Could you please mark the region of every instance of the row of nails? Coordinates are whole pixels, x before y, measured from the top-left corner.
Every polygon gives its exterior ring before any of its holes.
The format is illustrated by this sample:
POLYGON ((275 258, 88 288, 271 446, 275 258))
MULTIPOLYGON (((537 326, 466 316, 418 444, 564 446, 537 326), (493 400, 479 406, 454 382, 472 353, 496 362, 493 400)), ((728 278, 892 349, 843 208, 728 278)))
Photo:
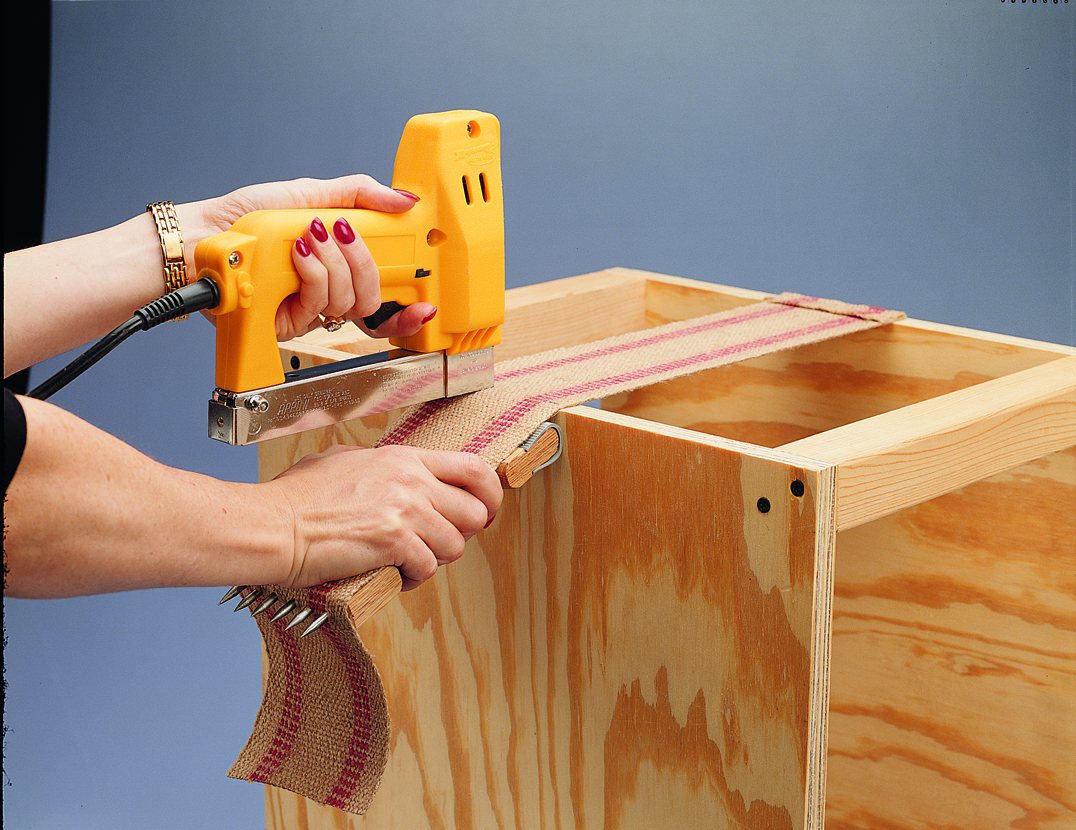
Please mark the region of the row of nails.
MULTIPOLYGON (((274 605, 279 599, 275 592, 263 597, 262 591, 255 589, 242 597, 242 593, 248 586, 233 586, 225 595, 219 604, 223 604, 239 595, 242 599, 233 611, 238 611, 259 602, 251 611, 251 616, 256 616, 266 611, 274 605)), ((270 619, 271 622, 276 622, 296 610, 299 606, 294 600, 290 600, 280 607, 270 619)), ((294 618, 288 623, 284 630, 289 630, 306 620, 314 611, 309 607, 304 607, 296 613, 294 618)), ((329 618, 328 612, 324 612, 310 623, 299 636, 304 637, 320 628, 329 618)))

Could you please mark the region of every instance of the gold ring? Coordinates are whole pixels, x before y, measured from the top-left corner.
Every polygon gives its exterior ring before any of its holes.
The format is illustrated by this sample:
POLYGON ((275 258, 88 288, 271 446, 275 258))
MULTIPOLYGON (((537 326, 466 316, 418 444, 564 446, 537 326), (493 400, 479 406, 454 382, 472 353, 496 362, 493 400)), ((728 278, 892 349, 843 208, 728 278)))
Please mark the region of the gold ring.
POLYGON ((321 324, 328 332, 336 332, 343 326, 346 321, 346 318, 341 317, 321 316, 321 324))

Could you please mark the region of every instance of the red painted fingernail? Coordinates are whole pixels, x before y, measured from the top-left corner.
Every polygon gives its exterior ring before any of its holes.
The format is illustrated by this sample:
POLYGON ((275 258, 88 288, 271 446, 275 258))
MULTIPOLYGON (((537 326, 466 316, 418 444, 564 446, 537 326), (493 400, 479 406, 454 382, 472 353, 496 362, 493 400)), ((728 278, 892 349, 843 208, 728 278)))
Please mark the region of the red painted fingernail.
POLYGON ((316 217, 310 224, 310 230, 313 236, 320 242, 324 242, 328 240, 328 232, 319 218, 316 217))
POLYGON ((301 257, 308 257, 311 252, 308 245, 303 237, 296 238, 295 246, 301 257))
POLYGON ((438 309, 435 307, 432 312, 427 315, 422 321, 423 324, 430 322, 437 314, 438 309))
POLYGON ((490 518, 486 524, 484 529, 488 529, 492 524, 496 517, 495 514, 494 516, 490 518))
POLYGON ((347 221, 342 217, 334 223, 333 232, 336 239, 343 244, 350 244, 355 241, 356 237, 355 232, 347 221))
POLYGON ((410 192, 400 189, 395 189, 395 193, 396 192, 416 202, 420 201, 420 197, 410 192))

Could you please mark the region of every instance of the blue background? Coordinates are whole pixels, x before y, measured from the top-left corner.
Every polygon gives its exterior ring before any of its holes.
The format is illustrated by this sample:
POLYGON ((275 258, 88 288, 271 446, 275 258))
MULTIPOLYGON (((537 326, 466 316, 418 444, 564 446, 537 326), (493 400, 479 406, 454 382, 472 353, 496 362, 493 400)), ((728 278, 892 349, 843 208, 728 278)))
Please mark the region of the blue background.
MULTIPOLYGON (((402 126, 412 114, 458 108, 490 110, 501 120, 509 288, 620 265, 769 291, 791 290, 902 309, 910 316, 1055 342, 1074 344, 1074 5, 922 0, 795 2, 579 2, 276 2, 54 2, 46 240, 76 235, 127 220, 151 201, 200 199, 256 182, 364 171, 388 182, 402 126)), ((259 637, 250 618, 217 608, 217 589, 155 591, 57 601, 5 600, 6 662, 4 820, 8 828, 263 827, 263 788, 224 777, 247 737, 260 699, 259 637)), ((205 405, 212 386, 213 329, 196 318, 141 335, 52 399, 165 463, 235 480, 256 479, 256 450, 219 445, 205 438, 205 405)), ((37 383, 70 358, 69 354, 34 371, 37 383)))

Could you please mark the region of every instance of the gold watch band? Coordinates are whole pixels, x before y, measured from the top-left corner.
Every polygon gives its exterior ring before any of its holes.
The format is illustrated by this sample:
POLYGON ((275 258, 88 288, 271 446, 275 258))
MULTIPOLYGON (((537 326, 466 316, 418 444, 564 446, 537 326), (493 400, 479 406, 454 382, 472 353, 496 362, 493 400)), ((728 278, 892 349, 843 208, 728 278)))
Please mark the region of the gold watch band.
MULTIPOLYGON (((147 204, 147 212, 151 213, 159 235, 164 264, 164 275, 167 291, 169 292, 187 285, 189 278, 183 254, 183 241, 173 203, 168 201, 147 204)), ((175 319, 186 319, 188 315, 175 319)))

